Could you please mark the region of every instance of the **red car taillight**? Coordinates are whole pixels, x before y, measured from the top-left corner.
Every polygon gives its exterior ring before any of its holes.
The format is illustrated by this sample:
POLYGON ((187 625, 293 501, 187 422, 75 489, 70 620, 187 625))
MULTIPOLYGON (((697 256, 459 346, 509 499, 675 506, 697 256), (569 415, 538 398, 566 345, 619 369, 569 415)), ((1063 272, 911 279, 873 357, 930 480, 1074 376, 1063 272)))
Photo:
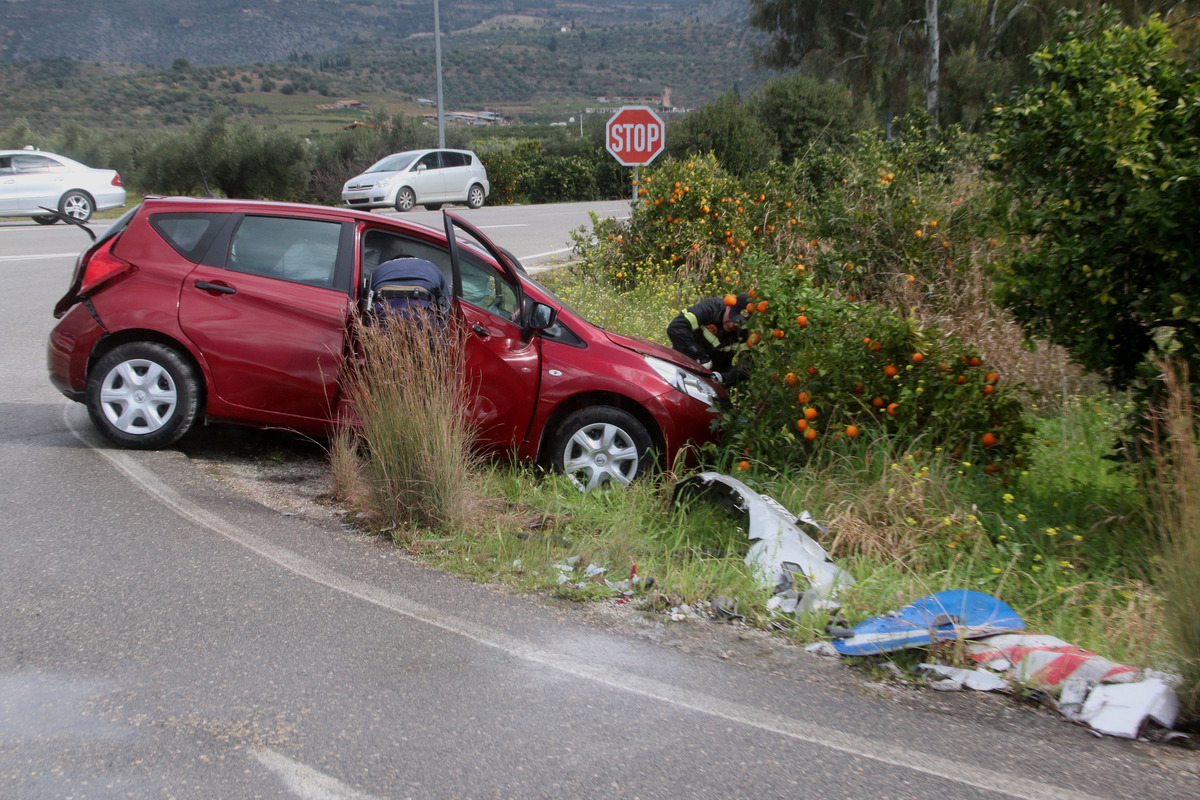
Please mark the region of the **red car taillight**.
POLYGON ((117 257, 111 253, 111 248, 116 239, 107 241, 91 255, 84 267, 77 295, 86 296, 91 294, 105 283, 130 272, 135 268, 132 264, 117 257))
POLYGON ((123 186, 119 173, 115 174, 111 182, 111 185, 119 187, 123 186))

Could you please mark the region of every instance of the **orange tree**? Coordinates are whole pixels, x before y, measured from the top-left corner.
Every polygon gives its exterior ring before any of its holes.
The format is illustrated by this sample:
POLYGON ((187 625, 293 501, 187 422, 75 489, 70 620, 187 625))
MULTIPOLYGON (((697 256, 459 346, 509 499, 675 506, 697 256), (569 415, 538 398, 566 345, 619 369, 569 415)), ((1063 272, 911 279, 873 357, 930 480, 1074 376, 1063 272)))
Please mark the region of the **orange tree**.
POLYGON ((754 292, 757 311, 750 317, 750 377, 735 388, 726 426, 736 450, 777 466, 806 463, 821 444, 837 439, 888 437, 901 446, 927 447, 970 459, 994 473, 1020 461, 1031 433, 1015 383, 990 370, 976 350, 935 328, 923 328, 911 319, 879 305, 849 300, 839 292, 817 287, 800 264, 780 264, 754 253, 743 263, 739 291, 754 292))
POLYGON ((733 265, 752 249, 771 248, 785 231, 797 231, 800 223, 789 183, 763 175, 746 182, 723 169, 711 153, 681 160, 667 159, 644 173, 628 221, 595 220, 593 234, 576 247, 614 285, 629 288, 646 268, 680 273, 695 283, 723 282, 737 270, 733 265))
POLYGON ((1200 205, 1200 82, 1172 41, 1172 29, 1154 17, 1138 28, 1121 25, 1113 11, 1090 15, 1067 15, 1068 34, 1033 57, 1036 80, 1018 96, 993 110, 994 150, 990 162, 1003 191, 997 199, 997 212, 1006 228, 1021 238, 1021 245, 997 273, 1001 298, 1028 334, 1064 346, 1080 364, 1105 376, 1110 384, 1121 389, 1157 373, 1145 356, 1178 353, 1196 364, 1200 338, 1200 232, 1195 209, 1200 205))

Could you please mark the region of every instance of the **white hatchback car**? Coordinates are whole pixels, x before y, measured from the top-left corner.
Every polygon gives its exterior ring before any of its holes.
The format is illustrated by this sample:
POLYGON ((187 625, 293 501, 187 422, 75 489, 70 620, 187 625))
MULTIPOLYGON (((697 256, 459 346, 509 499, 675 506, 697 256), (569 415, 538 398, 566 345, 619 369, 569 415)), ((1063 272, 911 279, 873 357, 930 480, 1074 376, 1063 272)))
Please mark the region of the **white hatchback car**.
POLYGON ((445 203, 464 203, 471 208, 480 208, 491 191, 485 168, 477 155, 469 151, 436 149, 408 151, 387 156, 345 183, 341 195, 344 203, 353 208, 365 209, 392 207, 403 212, 412 210, 417 204, 431 210, 437 210, 445 203))
POLYGON ((40 224, 51 224, 58 221, 58 217, 46 213, 47 208, 55 210, 85 223, 95 211, 124 206, 127 195, 119 174, 114 170, 92 168, 60 155, 36 150, 0 150, 0 217, 31 217, 40 224))

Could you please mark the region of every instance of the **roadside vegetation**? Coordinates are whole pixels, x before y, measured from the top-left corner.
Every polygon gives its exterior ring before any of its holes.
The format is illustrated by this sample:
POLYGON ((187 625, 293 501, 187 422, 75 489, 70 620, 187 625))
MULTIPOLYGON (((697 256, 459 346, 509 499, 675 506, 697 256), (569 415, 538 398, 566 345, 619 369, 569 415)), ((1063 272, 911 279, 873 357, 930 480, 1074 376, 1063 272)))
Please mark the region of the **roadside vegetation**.
MULTIPOLYGON (((680 309, 702 296, 752 294, 750 378, 733 390, 724 445, 699 454, 704 466, 733 475, 796 512, 807 510, 828 530, 822 543, 857 582, 839 596, 844 616, 854 622, 943 589, 971 588, 998 596, 1022 614, 1030 627, 1125 663, 1163 668, 1186 676, 1180 693, 1195 709, 1199 636, 1191 609, 1200 569, 1194 388, 1196 354, 1185 319, 1165 329, 1160 321, 1180 315, 1182 286, 1154 310, 1113 305, 1096 282, 1073 283, 1078 258, 1048 270, 1061 253, 1054 232, 1081 221, 1076 216, 1037 231, 1011 223, 1021 198, 1035 196, 1056 209, 1053 182, 1012 175, 1032 154, 1022 132, 1039 130, 1038 153, 1057 151, 1053 131, 1074 131, 1035 89, 996 109, 989 137, 969 136, 911 115, 889 143, 867 130, 794 161, 738 176, 712 154, 692 153, 645 170, 629 220, 599 220, 578 235, 579 262, 547 279, 563 298, 604 327, 665 342, 665 324, 680 309), (1127 349, 1110 335, 1139 325, 1151 332, 1141 362, 1126 370, 1127 349), (1067 312, 1095 323, 1090 337, 1037 324, 1067 312), (1060 309, 1038 293, 1055 291, 1066 305, 1060 309), (1021 263, 1044 265, 1021 279, 1021 263), (999 283, 1007 303, 993 300, 999 283)), ((580 495, 569 482, 527 467, 481 466, 478 481, 504 510, 466 528, 440 528, 404 541, 429 561, 477 577, 584 599, 634 588, 634 602, 663 611, 706 608, 716 599, 754 624, 806 642, 821 636, 827 619, 777 615, 766 608, 768 594, 745 565, 746 532, 717 505, 674 502, 679 465, 628 491, 580 495), (635 574, 654 583, 621 584, 635 574)), ((1112 54, 1139 47, 1174 65, 1164 27, 1124 28, 1105 20, 1079 21, 1059 48, 1045 51, 1041 85, 1054 85, 1058 69, 1109 76, 1112 54)), ((1124 125, 1090 120, 1088 134, 1127 154, 1124 125)), ((1071 107, 1086 118, 1092 91, 1109 92, 1110 82, 1080 82, 1071 107)), ((1154 268, 1160 282, 1196 263, 1180 244, 1175 261, 1154 268)), ((1159 219, 1169 219, 1187 194, 1158 191, 1159 219)), ((1135 236, 1105 247, 1145 265, 1135 236)), ((1120 172, 1088 185, 1101 194, 1126 180, 1120 172)), ((1172 102, 1143 125, 1175 125, 1172 102)), ((1133 95, 1146 91, 1146 82, 1130 81, 1133 95)), ((1189 150, 1172 163, 1197 163, 1189 150)))

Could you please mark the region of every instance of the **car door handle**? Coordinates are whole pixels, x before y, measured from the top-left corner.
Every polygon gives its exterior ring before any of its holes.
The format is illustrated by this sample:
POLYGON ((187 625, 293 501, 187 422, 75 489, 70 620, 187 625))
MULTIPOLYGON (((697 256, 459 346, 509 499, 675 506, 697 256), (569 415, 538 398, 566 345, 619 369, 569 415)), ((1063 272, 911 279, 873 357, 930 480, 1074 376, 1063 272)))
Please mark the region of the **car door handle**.
POLYGON ((490 332, 487 328, 477 323, 472 323, 472 329, 475 334, 483 338, 486 338, 490 336, 490 332))
POLYGON ((216 284, 204 281, 196 281, 195 285, 197 289, 225 294, 236 294, 236 289, 232 287, 224 285, 216 284))

